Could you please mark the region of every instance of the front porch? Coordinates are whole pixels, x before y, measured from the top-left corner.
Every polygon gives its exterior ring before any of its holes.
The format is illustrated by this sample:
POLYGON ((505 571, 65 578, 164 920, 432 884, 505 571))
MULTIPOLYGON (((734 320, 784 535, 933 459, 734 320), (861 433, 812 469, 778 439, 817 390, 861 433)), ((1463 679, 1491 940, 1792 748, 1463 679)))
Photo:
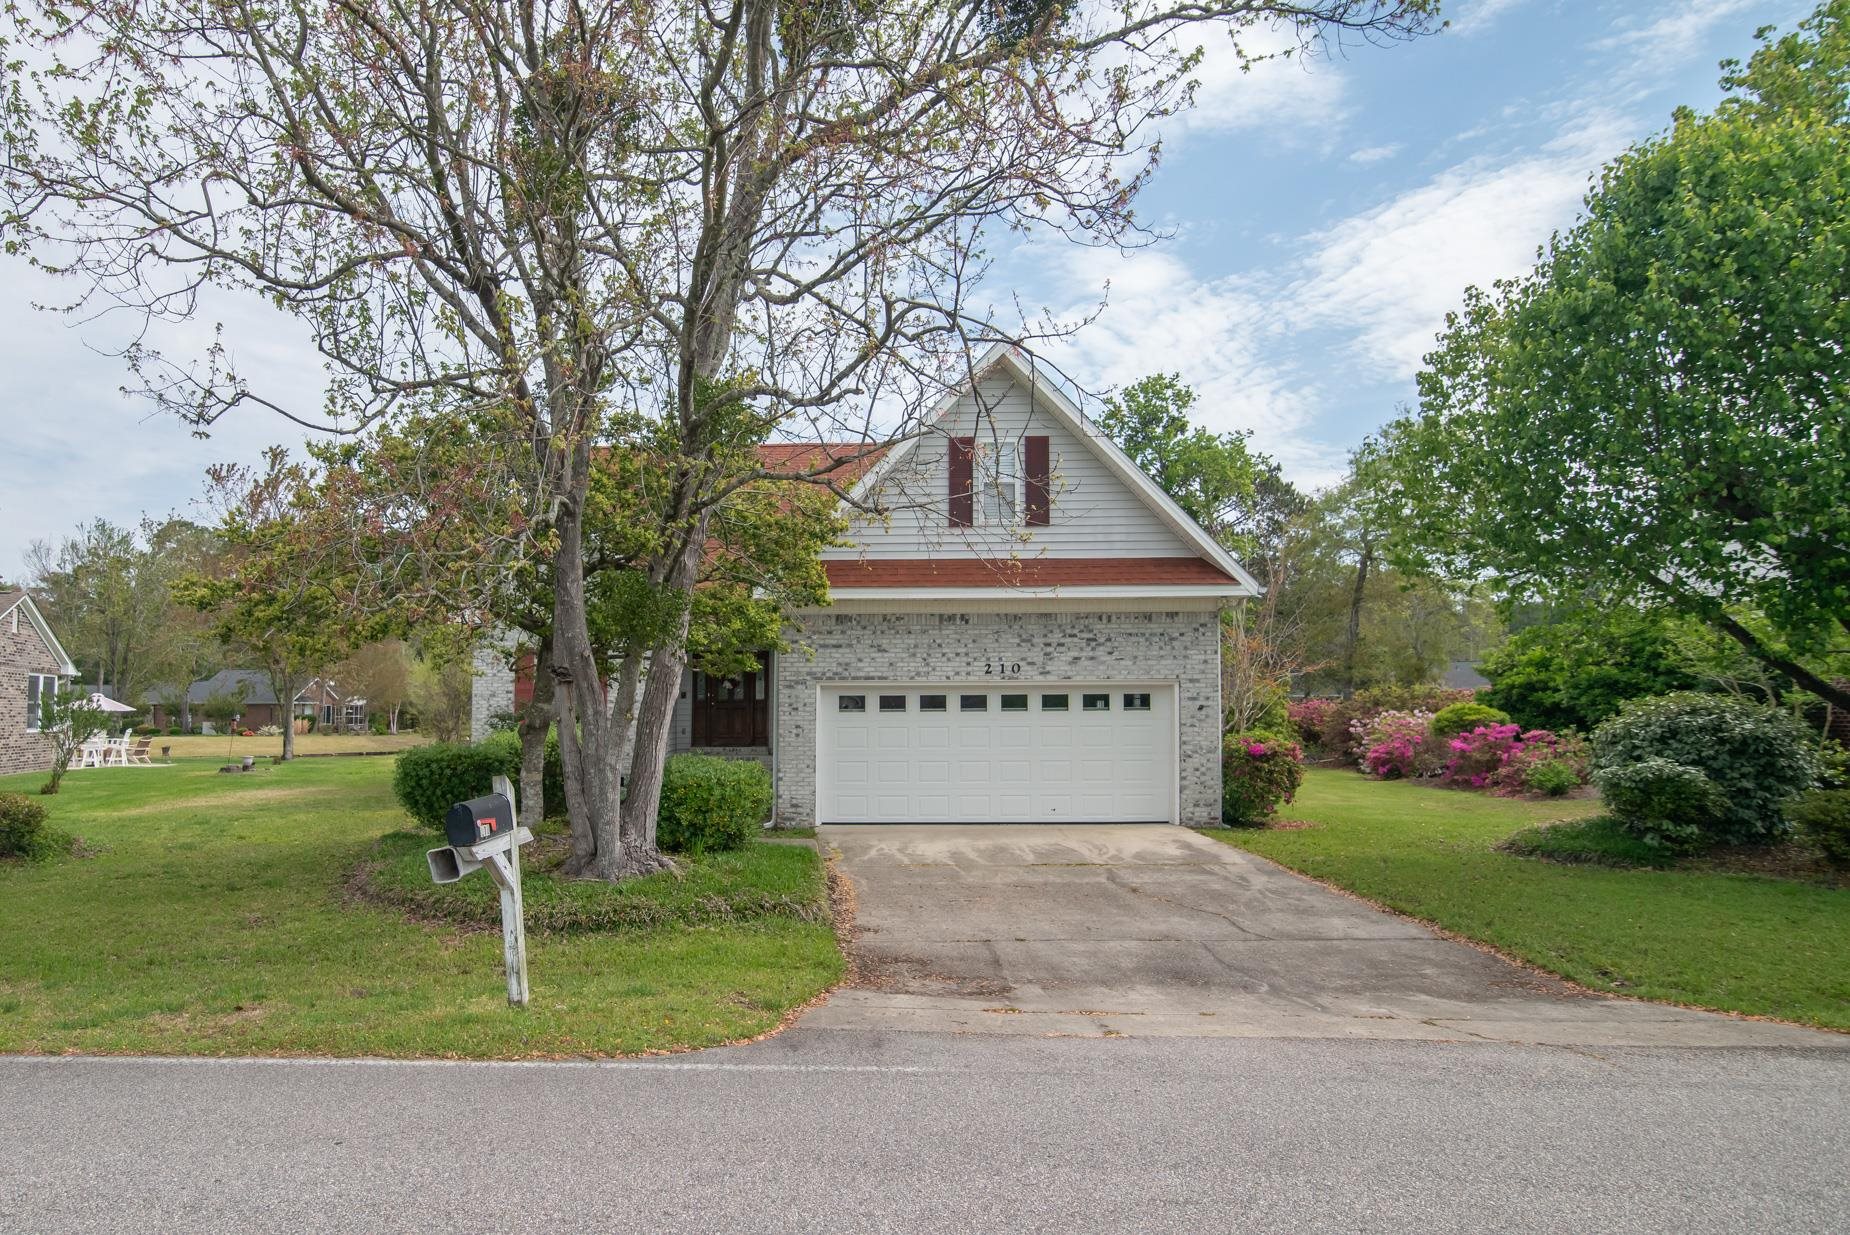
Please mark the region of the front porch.
POLYGON ((677 707, 671 752, 699 753, 734 759, 750 759, 771 766, 772 737, 771 714, 773 660, 769 652, 760 653, 758 669, 726 678, 693 670, 685 671, 677 707))

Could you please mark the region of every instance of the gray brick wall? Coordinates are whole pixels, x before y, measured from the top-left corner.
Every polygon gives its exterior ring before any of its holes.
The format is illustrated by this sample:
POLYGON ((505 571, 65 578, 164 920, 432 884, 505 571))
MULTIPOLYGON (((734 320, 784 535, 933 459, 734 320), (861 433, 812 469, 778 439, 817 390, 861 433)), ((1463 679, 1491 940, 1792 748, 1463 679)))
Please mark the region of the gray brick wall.
POLYGON ((471 697, 471 718, 469 740, 478 742, 489 734, 489 721, 496 713, 511 712, 514 706, 514 674, 508 663, 506 652, 497 647, 486 646, 476 649, 473 660, 474 675, 471 697))
POLYGON ((816 822, 816 686, 831 681, 980 681, 986 655, 1021 663, 1022 680, 1175 681, 1178 695, 1182 823, 1195 826, 1220 823, 1220 663, 1218 614, 1212 611, 981 613, 859 613, 824 611, 801 617, 791 641, 801 649, 777 657, 774 722, 777 775, 777 821, 783 826, 807 826, 816 822))

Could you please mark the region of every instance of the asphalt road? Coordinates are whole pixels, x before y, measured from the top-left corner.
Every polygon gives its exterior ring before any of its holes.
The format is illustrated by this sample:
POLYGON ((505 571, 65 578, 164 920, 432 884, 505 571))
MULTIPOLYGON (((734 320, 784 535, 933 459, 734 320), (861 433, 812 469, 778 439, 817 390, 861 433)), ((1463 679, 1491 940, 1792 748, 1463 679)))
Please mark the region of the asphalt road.
POLYGON ((1537 1231, 1838 1232, 1850 1228, 1850 1053, 1782 1049, 1603 1049, 1402 1041, 966 1036, 802 1028, 753 1046, 647 1061, 583 1065, 0 1058, 0 1230, 38 1235, 69 1231, 795 1232, 1537 1231))

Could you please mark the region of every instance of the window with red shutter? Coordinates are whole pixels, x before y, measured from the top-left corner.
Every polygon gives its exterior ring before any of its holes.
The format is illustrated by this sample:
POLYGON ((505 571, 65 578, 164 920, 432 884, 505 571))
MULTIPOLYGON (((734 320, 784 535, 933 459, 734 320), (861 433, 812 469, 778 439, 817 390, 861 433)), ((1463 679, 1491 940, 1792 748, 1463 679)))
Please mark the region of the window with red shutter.
POLYGON ((949 442, 948 493, 948 524, 953 527, 972 527, 974 520, 974 505, 973 500, 975 439, 971 437, 952 437, 949 442))
POLYGON ((1026 501, 1026 524, 1033 526, 1049 526, 1051 513, 1050 495, 1051 487, 1050 440, 1047 435, 1026 435, 1023 440, 1026 501))

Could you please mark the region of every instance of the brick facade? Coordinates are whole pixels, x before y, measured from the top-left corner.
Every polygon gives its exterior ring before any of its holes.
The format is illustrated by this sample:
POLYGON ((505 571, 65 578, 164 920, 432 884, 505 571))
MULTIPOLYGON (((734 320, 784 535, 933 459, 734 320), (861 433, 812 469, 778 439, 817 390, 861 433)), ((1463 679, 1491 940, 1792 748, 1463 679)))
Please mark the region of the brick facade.
POLYGON ((815 612, 802 616, 791 642, 803 649, 778 656, 775 666, 776 821, 783 826, 809 826, 816 816, 816 687, 831 681, 983 683, 982 657, 990 651, 1022 664, 1024 681, 1173 682, 1177 685, 1181 822, 1190 826, 1220 823, 1220 639, 1218 611, 1161 609, 1100 612, 815 612))
POLYGON ((49 770, 53 761, 52 743, 45 735, 27 730, 26 703, 29 674, 59 674, 58 656, 48 647, 33 624, 21 612, 16 622, 10 613, 0 617, 0 774, 49 770))

